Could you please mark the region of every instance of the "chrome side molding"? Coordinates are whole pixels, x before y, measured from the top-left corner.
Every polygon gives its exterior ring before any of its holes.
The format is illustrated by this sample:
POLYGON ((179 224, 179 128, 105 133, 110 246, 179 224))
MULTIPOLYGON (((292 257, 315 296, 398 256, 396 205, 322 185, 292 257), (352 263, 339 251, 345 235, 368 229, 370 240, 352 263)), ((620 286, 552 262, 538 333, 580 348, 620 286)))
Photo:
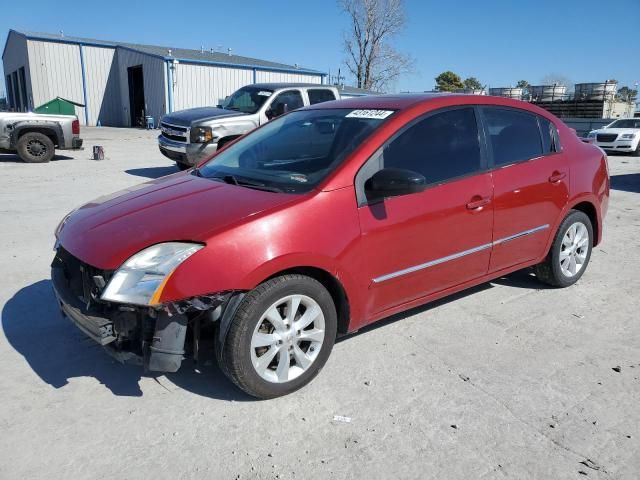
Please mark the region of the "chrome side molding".
POLYGON ((493 242, 485 244, 447 256, 443 257, 424 263, 393 272, 375 278, 371 281, 376 284, 411 273, 428 268, 453 260, 475 253, 485 250, 494 246, 514 240, 549 228, 550 224, 546 224, 531 229, 520 232, 510 236, 495 240, 493 242))

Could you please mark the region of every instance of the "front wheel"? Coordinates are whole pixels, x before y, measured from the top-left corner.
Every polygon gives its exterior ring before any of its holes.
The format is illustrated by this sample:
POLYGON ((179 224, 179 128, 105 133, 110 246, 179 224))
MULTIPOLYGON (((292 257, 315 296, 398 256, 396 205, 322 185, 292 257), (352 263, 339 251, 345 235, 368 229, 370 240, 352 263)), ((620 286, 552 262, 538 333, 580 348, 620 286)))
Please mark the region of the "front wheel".
POLYGON ((565 218, 558 229, 549 253, 545 261, 535 267, 536 276, 543 282, 556 287, 567 287, 576 283, 583 274, 589 262, 593 244, 593 226, 588 216, 580 211, 572 210, 565 218))
POLYGON ((334 343, 337 329, 337 314, 331 295, 321 283, 307 276, 292 274, 274 278, 260 285, 245 296, 229 328, 220 359, 222 370, 236 385, 250 395, 259 398, 272 398, 288 394, 304 386, 315 377, 327 361, 334 343))

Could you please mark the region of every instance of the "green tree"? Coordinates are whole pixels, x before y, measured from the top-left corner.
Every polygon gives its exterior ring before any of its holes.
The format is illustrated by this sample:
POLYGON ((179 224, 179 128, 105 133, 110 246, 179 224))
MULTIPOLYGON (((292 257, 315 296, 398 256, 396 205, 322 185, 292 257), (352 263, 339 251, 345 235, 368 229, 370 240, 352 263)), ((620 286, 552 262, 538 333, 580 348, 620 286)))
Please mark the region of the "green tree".
POLYGON ((461 89, 465 87, 460 76, 451 71, 445 71, 439 75, 435 78, 436 84, 436 90, 449 92, 461 89))
POLYGON ((619 88, 617 94, 618 99, 624 102, 631 103, 637 99, 638 93, 637 89, 632 89, 626 86, 619 88))
POLYGON ((463 84, 465 89, 476 90, 482 90, 483 86, 480 82, 476 77, 469 77, 463 81, 463 84))
POLYGON ((530 86, 529 82, 525 80, 519 80, 516 85, 517 88, 521 88, 526 89, 530 86))

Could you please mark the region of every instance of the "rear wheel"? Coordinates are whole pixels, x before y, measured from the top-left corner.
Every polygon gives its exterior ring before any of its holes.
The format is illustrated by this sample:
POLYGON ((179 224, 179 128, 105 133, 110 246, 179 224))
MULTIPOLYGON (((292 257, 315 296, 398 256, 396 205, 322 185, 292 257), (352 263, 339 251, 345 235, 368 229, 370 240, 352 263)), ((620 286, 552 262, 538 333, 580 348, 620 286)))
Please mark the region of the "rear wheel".
POLYGON ((53 157, 55 153, 55 149, 53 141, 44 134, 36 132, 28 132, 20 137, 17 144, 17 149, 18 155, 25 163, 42 163, 49 162, 53 157))
POLYGON ((321 283, 307 276, 293 274, 274 278, 262 284, 245 296, 230 326, 220 358, 222 370, 239 387, 247 393, 258 398, 271 398, 288 394, 304 386, 316 376, 328 359, 334 343, 337 329, 337 315, 331 295, 321 283))
POLYGON ((589 218, 584 212, 573 210, 565 217, 558 230, 549 253, 545 261, 535 267, 536 276, 542 281, 556 287, 565 287, 575 284, 583 274, 589 262, 593 244, 593 227, 589 218))

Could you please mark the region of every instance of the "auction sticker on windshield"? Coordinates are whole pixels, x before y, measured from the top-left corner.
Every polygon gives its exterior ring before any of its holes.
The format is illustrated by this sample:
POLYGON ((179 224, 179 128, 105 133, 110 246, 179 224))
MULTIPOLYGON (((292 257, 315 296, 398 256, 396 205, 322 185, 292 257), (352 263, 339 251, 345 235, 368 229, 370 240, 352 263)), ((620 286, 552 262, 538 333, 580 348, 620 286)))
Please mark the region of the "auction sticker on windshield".
POLYGON ((267 91, 259 91, 258 94, 260 96, 264 96, 268 97, 272 95, 273 92, 267 91))
POLYGON ((348 118, 352 118, 375 119, 384 119, 393 113, 393 110, 364 109, 359 110, 355 110, 351 112, 344 117, 348 118))

